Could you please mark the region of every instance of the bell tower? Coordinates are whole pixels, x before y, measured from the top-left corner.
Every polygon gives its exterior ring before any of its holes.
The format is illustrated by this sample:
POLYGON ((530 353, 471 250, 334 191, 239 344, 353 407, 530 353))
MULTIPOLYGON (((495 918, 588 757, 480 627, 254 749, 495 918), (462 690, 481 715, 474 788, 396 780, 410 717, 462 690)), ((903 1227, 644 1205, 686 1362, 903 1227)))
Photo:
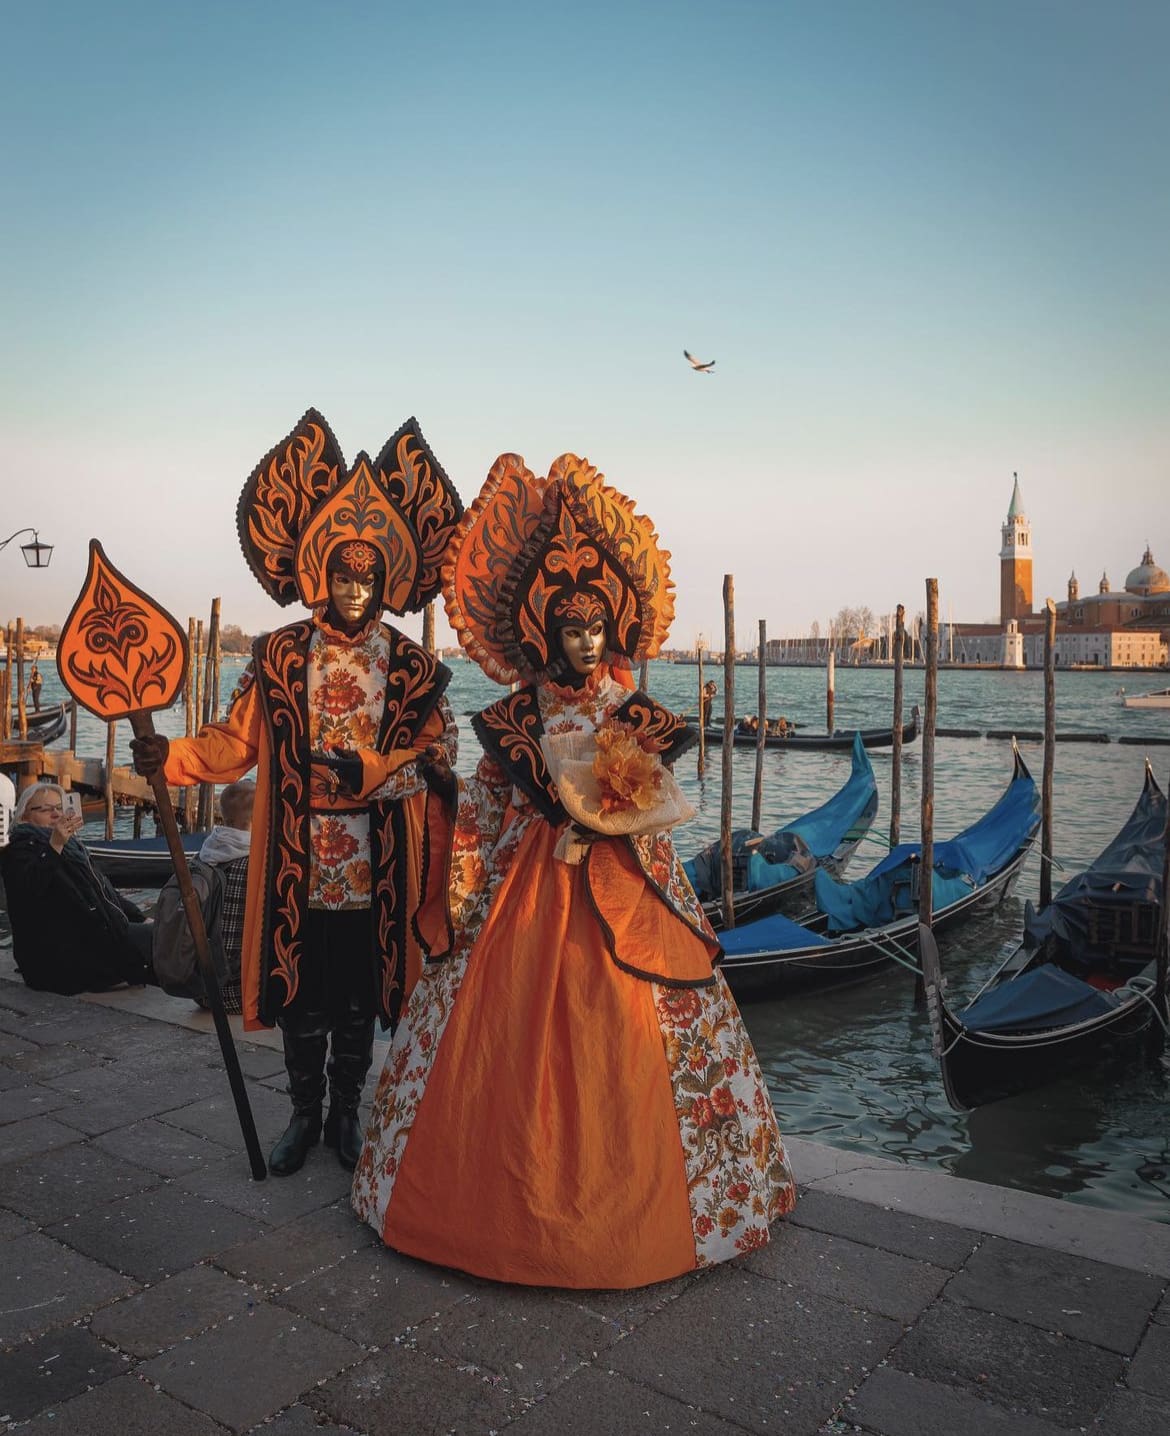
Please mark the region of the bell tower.
POLYGON ((1005 625, 1011 620, 1031 616, 1033 597, 1032 572, 1032 553, 1030 524, 1024 512, 1017 474, 1013 473, 1014 487, 1007 517, 1002 527, 1000 622, 1005 625))

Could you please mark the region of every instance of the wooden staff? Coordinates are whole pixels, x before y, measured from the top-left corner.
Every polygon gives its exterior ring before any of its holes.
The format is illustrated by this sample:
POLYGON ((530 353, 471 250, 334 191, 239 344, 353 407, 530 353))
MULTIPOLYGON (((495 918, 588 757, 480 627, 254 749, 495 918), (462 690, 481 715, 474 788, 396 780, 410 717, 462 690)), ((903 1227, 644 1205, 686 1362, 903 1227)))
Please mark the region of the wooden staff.
POLYGON ((27 707, 25 701, 24 634, 24 620, 18 617, 16 621, 17 683, 17 703, 18 733, 21 741, 26 741, 28 736, 27 715, 27 707))
POLYGON ((903 748, 902 737, 904 685, 904 666, 905 612, 904 605, 898 604, 896 610, 893 663, 894 667, 893 731, 890 805, 891 811, 889 841, 891 848, 900 842, 900 819, 903 748))
MULTIPOLYGON (((147 739, 155 734, 152 710, 172 705, 181 689, 189 655, 183 633, 171 617, 108 562, 97 540, 91 540, 89 570, 84 586, 62 630, 58 648, 58 672, 71 695, 113 728, 113 718, 128 717, 136 739, 147 739)), ((149 778, 195 948, 202 984, 212 1015, 254 1179, 264 1180, 266 1169, 206 933, 201 906, 192 882, 162 766, 149 778)))
POLYGON ((751 826, 757 833, 761 828, 763 779, 767 707, 766 676, 766 620, 760 619, 759 624, 758 672, 758 721, 751 826))
POLYGON ((700 779, 704 776, 705 769, 706 739, 705 735, 708 716, 705 706, 703 652, 701 643, 697 647, 698 681, 699 745, 698 743, 697 774, 700 779))
POLYGON ((729 929, 734 928, 734 883, 732 849, 732 793, 735 715, 735 639, 734 616, 734 580, 732 575, 725 575, 723 585, 724 619, 724 686, 724 729, 722 749, 721 834, 722 906, 724 926, 729 929))
POLYGON ((835 650, 830 646, 827 660, 826 715, 827 731, 830 735, 834 732, 835 684, 835 650))
MULTIPOLYGON (((934 798, 934 770, 937 705, 938 651, 938 579, 929 577, 926 581, 927 612, 926 635, 924 646, 925 674, 925 717, 923 733, 921 793, 921 843, 919 905, 919 923, 929 929, 933 928, 934 798)), ((925 984, 938 980, 940 974, 931 975, 922 969, 916 979, 915 1003, 925 1002, 925 984)), ((926 949, 920 946, 925 961, 926 949)))
POLYGON ((105 765, 104 800, 104 810, 105 820, 104 833, 107 840, 114 838, 115 805, 114 782, 113 778, 116 740, 116 721, 110 720, 107 725, 105 765))
POLYGON ((1044 655, 1044 732, 1043 769, 1041 791, 1041 841, 1039 899, 1041 909, 1046 908, 1052 901, 1053 795, 1056 717, 1055 686, 1055 658, 1056 612, 1054 601, 1050 598, 1046 600, 1044 655))
POLYGON ((422 632, 421 645, 428 653, 436 653, 435 624, 435 611, 434 602, 430 601, 424 606, 422 618, 422 632))

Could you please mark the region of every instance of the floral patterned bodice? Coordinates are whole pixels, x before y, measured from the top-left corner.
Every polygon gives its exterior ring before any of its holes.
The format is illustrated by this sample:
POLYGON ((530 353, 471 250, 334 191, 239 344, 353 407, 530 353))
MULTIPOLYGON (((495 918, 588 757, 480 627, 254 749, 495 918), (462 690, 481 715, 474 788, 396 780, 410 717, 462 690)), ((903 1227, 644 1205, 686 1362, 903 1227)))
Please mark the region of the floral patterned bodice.
MULTIPOLYGON (((375 747, 385 708, 390 656, 390 638, 381 623, 373 622, 352 641, 318 621, 310 643, 308 663, 308 718, 311 750, 316 753, 375 747)), ((369 907, 371 893, 369 819, 366 807, 352 812, 312 812, 310 816, 310 854, 309 907, 334 910, 369 907)), ((416 763, 408 763, 371 796, 369 800, 400 799, 423 790, 416 763)), ((445 720, 444 746, 454 743, 457 730, 445 699, 439 701, 445 720)))

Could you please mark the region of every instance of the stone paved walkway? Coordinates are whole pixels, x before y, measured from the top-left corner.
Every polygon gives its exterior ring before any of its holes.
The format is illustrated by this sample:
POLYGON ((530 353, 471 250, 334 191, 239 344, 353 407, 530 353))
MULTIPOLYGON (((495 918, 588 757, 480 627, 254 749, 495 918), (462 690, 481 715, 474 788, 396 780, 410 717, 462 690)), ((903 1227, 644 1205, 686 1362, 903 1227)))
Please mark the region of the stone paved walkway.
MULTIPOLYGON (((404 1259, 383 1249, 347 1208, 348 1177, 322 1146, 296 1178, 252 1183, 213 1036, 107 1005, 39 994, 0 979, 0 1427, 40 1436, 192 1436, 259 1430, 277 1436, 508 1431, 509 1436, 594 1436, 598 1433, 881 1433, 886 1436, 1053 1436, 1066 1432, 1170 1432, 1170 1227, 898 1166, 802 1142, 791 1143, 803 1199, 770 1248, 736 1263, 637 1293, 571 1293, 499 1287, 404 1259)), ((286 1122, 281 1056, 270 1044, 246 1042, 240 1052, 264 1149, 286 1122)))

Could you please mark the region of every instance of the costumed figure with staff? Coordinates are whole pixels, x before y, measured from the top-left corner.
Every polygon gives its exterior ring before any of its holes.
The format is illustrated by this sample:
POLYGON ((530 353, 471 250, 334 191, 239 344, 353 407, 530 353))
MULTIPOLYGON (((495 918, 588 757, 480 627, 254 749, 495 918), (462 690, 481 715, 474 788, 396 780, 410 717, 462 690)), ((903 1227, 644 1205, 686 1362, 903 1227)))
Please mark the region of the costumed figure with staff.
POLYGON ((372 462, 363 452, 349 469, 325 420, 311 409, 293 432, 262 459, 245 484, 237 512, 244 557, 262 586, 282 606, 301 599, 312 615, 259 637, 224 720, 204 726, 195 738, 168 741, 159 734, 133 743, 136 768, 148 777, 162 766, 169 784, 230 783, 257 769, 241 972, 245 1028, 281 1027, 293 1114, 268 1159, 273 1175, 294 1173, 321 1136, 326 1082, 331 1102, 323 1133, 343 1166, 353 1167, 362 1141, 356 1113, 372 1055, 375 1020, 392 1027, 423 961, 410 918, 420 900, 426 791, 417 760, 428 747, 453 763, 458 735, 443 693, 451 674, 431 654, 380 619, 384 609, 400 614, 420 608, 439 592, 441 561, 463 506, 413 420, 406 421, 372 462))
POLYGON ((696 740, 694 730, 633 686, 629 665, 658 653, 674 613, 667 558, 650 523, 585 460, 566 454, 540 480, 511 454, 500 457, 458 529, 442 574, 448 617, 470 655, 496 682, 521 685, 473 718, 484 752, 473 780, 457 779, 437 751, 428 765, 427 864, 447 866, 446 903, 427 899, 417 922, 431 959, 408 1004, 380 1080, 353 1188, 354 1209, 397 1251, 501 1281, 579 1288, 641 1286, 750 1251, 768 1241, 770 1223, 794 1204, 795 1187, 758 1062, 733 999, 716 965, 720 947, 683 872, 667 829, 690 813, 669 767, 696 740))

